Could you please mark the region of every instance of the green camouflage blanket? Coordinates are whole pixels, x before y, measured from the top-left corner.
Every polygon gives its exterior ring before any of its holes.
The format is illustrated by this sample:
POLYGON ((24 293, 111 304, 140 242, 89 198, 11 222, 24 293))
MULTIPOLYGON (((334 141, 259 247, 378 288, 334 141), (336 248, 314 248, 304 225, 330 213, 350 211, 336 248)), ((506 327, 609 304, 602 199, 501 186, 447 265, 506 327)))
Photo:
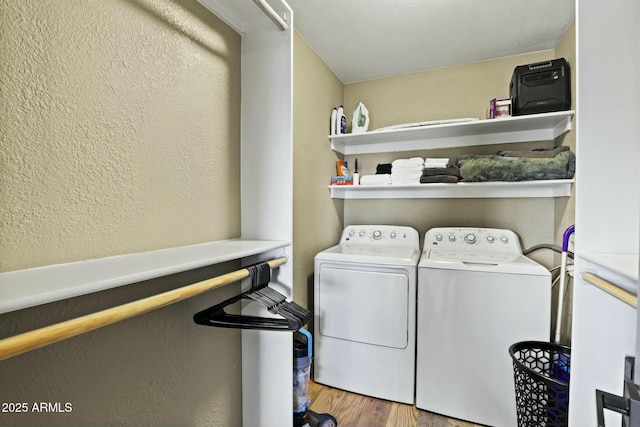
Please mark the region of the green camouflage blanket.
POLYGON ((564 151, 551 158, 507 157, 499 155, 462 155, 457 158, 455 164, 460 169, 461 181, 468 182, 501 181, 517 181, 540 180, 569 179, 573 178, 575 171, 575 154, 570 151, 564 151))

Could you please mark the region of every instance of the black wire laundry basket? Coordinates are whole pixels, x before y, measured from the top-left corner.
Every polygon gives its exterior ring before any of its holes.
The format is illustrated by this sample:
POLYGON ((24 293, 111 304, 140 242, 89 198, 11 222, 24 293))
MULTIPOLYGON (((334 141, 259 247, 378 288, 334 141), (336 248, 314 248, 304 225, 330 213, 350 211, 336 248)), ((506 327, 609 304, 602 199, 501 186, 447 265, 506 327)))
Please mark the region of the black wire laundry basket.
POLYGON ((570 369, 571 351, 569 347, 545 342, 529 341, 523 341, 512 345, 509 349, 509 353, 513 360, 516 403, 518 427, 568 427, 570 369))

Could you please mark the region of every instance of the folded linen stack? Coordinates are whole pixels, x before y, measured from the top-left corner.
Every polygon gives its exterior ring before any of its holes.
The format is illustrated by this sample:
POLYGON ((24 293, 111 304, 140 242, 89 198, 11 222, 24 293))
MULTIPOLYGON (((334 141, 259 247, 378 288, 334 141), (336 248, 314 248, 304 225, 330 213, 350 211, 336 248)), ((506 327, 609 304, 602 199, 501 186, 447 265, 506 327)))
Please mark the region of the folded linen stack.
POLYGON ((392 164, 390 163, 385 163, 383 164, 378 164, 376 168, 376 174, 391 174, 392 164))
POLYGON ((395 185, 409 185, 418 184, 424 167, 424 159, 417 157, 406 159, 397 159, 392 162, 391 177, 391 183, 395 185))
POLYGON ((461 179, 466 182, 505 181, 520 181, 570 179, 574 177, 575 170, 575 155, 567 146, 561 146, 554 149, 533 150, 529 152, 513 152, 502 151, 497 154, 481 155, 460 155, 454 163, 460 169, 461 179))
POLYGON ((384 185, 391 184, 391 174, 376 174, 374 175, 363 175, 360 179, 360 185, 366 186, 367 185, 384 185))
POLYGON ((448 166, 450 158, 426 158, 424 162, 424 168, 445 168, 448 166))
POLYGON ((420 178, 420 183, 458 183, 460 176, 460 170, 456 167, 448 167, 449 162, 449 158, 427 158, 425 161, 425 165, 420 178))

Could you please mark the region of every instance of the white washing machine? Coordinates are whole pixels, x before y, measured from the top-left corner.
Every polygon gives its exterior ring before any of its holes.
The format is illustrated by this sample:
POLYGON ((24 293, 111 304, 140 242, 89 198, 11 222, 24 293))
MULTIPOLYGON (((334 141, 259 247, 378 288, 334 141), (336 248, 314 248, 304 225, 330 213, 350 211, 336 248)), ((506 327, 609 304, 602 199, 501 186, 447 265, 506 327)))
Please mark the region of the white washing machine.
POLYGON ((419 233, 411 227, 373 225, 347 226, 343 231, 339 244, 317 254, 315 258, 314 287, 314 381, 323 384, 357 393, 393 401, 412 404, 414 400, 415 370, 415 302, 418 260, 420 256, 419 233))
POLYGON ((508 351, 509 345, 526 340, 550 341, 550 325, 551 276, 547 269, 523 255, 517 235, 509 230, 478 228, 435 228, 427 232, 418 271, 416 390, 416 406, 421 409, 480 424, 497 427, 513 427, 517 425, 515 394, 512 361, 508 351))

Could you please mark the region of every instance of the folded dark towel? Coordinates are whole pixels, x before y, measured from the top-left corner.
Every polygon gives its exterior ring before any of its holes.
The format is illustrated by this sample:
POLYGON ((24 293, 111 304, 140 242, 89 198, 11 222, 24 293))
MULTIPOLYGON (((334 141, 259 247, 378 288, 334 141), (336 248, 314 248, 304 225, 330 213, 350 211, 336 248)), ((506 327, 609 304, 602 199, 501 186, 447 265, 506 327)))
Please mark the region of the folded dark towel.
POLYGON ((449 167, 445 168, 424 168, 422 175, 423 177, 439 175, 449 175, 453 176, 460 177, 460 170, 456 167, 449 167))
POLYGON ((460 169, 462 181, 469 182, 500 181, 519 181, 540 180, 571 179, 575 171, 575 154, 570 151, 564 151, 552 158, 535 158, 505 157, 497 155, 462 155, 456 159, 456 164, 460 169))
POLYGON ((506 157, 514 157, 537 158, 552 158, 562 152, 570 150, 568 146, 561 146, 551 149, 536 149, 528 151, 501 151, 496 154, 506 157))
POLYGON ((388 163, 384 164, 378 164, 376 168, 376 174, 391 174, 392 166, 392 164, 391 163, 388 163))
POLYGON ((421 176, 420 183, 424 184, 431 183, 457 183, 459 179, 457 176, 451 175, 445 175, 441 175, 421 176))

